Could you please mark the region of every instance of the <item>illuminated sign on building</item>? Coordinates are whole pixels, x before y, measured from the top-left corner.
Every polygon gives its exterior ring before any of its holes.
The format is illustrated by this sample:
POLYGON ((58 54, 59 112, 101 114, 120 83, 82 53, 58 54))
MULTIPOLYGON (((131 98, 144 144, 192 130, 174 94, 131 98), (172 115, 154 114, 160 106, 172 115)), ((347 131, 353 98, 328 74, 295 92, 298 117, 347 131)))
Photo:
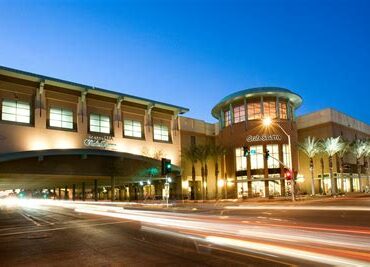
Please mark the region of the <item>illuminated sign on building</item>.
POLYGON ((250 143, 251 142, 257 142, 274 141, 281 141, 282 139, 281 135, 250 135, 246 137, 246 142, 250 143))
POLYGON ((85 146, 91 147, 95 147, 107 149, 108 148, 112 148, 116 146, 116 144, 112 143, 113 139, 111 136, 97 136, 89 135, 84 141, 85 146))

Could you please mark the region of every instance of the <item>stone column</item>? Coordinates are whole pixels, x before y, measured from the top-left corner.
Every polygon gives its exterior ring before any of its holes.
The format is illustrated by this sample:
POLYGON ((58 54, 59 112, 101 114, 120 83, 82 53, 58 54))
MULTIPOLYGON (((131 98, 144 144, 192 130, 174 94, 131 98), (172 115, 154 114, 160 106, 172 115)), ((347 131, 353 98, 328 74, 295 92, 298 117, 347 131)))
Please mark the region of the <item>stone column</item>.
POLYGON ((44 87, 45 84, 44 81, 41 81, 38 89, 37 90, 35 98, 34 120, 35 128, 44 129, 46 128, 47 120, 47 111, 45 94, 44 87))
POLYGON ((95 201, 98 201, 98 186, 97 179, 94 179, 94 197, 95 201))
POLYGON ((67 200, 68 200, 68 188, 66 184, 65 189, 64 199, 67 200))
POLYGON ((113 175, 111 178, 111 201, 113 202, 115 199, 115 178, 113 175))
POLYGON ((85 193, 85 182, 82 182, 82 199, 84 202, 86 198, 85 193))
POLYGON ((72 200, 75 201, 76 189, 76 184, 73 184, 72 189, 72 200))

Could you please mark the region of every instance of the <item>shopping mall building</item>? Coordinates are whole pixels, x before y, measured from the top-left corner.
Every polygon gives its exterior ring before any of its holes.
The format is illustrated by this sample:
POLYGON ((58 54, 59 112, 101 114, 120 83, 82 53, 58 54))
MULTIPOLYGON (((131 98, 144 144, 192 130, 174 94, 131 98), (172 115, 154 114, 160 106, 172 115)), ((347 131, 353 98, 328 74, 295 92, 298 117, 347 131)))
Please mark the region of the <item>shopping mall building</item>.
MULTIPOLYGON (((219 122, 214 124, 182 116, 189 110, 183 107, 75 83, 4 67, 0 67, 0 98, 1 103, 0 138, 0 190, 24 190, 30 194, 34 192, 48 192, 52 197, 74 199, 106 199, 125 200, 160 199, 165 195, 165 184, 170 183, 170 197, 180 199, 205 198, 202 188, 206 189, 208 200, 217 197, 228 198, 262 197, 286 195, 289 191, 289 182, 285 178, 287 168, 292 168, 297 178, 297 188, 301 194, 310 193, 310 174, 308 158, 297 149, 297 144, 309 135, 321 138, 342 136, 348 140, 370 137, 370 126, 332 109, 327 109, 297 117, 295 111, 302 103, 302 99, 298 94, 283 88, 268 87, 247 89, 230 95, 221 100, 210 112, 219 122), (226 153, 216 158, 212 157, 194 163, 183 153, 191 147, 215 144, 222 146, 226 153), (165 176, 161 172, 161 158, 171 159, 172 174, 165 176), (262 124, 262 118, 270 117, 273 122, 268 126, 262 124), (207 178, 201 175, 201 165, 207 165, 207 178), (250 154, 244 157, 245 148, 250 154), (194 164, 195 178, 191 171, 194 164)), ((334 175, 338 184, 343 184, 339 179, 345 179, 343 191, 359 191, 359 182, 365 187, 369 182, 367 165, 362 158, 361 178, 357 176, 356 161, 351 155, 347 155, 343 178, 339 176, 338 160, 334 160, 334 175)), ((314 172, 317 190, 327 193, 331 187, 326 155, 320 155, 314 158, 314 172)))

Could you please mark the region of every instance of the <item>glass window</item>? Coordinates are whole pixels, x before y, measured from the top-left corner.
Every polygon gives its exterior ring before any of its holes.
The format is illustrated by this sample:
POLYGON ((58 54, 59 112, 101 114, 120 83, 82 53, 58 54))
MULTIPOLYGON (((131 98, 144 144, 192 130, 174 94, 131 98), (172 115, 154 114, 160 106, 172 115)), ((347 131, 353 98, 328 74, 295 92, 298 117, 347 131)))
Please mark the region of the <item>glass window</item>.
POLYGON ((244 105, 242 105, 240 106, 234 107, 234 123, 237 123, 245 121, 245 109, 244 105))
POLYGON ((8 100, 4 99, 2 102, 2 120, 6 121, 10 121, 29 124, 31 119, 30 104, 26 102, 15 100, 8 100))
POLYGON ((262 118, 261 113, 261 107, 260 102, 255 102, 257 103, 248 103, 247 108, 248 106, 248 120, 253 120, 260 119, 262 118))
POLYGON ((270 102, 265 102, 263 103, 264 107, 264 117, 268 117, 272 119, 275 119, 276 117, 276 102, 274 101, 268 101, 270 102))
POLYGON ((169 130, 168 126, 167 126, 160 124, 154 124, 154 140, 164 141, 168 142, 169 140, 169 130))
POLYGON ((264 161, 263 150, 263 146, 261 145, 259 146, 251 146, 250 149, 251 155, 250 153, 251 165, 251 169, 263 169, 264 167, 264 161))
POLYGON ((293 167, 291 165, 291 157, 288 144, 283 144, 282 148, 283 150, 283 163, 289 168, 293 167))
POLYGON ((130 120, 124 120, 124 136, 134 137, 138 138, 142 138, 142 125, 140 121, 130 120))
POLYGON ((110 117, 108 116, 97 114, 91 114, 90 117, 90 131, 93 132, 100 133, 104 133, 109 134, 110 132, 110 117))
POLYGON ((240 171, 248 169, 247 168, 247 160, 245 156, 244 158, 244 153, 243 148, 236 148, 235 151, 236 167, 236 171, 240 171))
POLYGON ((59 108, 50 108, 50 113, 49 126, 51 127, 64 128, 69 129, 73 129, 73 113, 71 110, 59 108))
POLYGON ((280 160, 279 157, 279 146, 276 144, 272 144, 274 145, 267 145, 266 148, 269 152, 270 157, 269 157, 267 162, 268 164, 268 168, 279 168, 280 166, 280 164, 278 160, 280 160))
POLYGON ((191 136, 190 142, 191 146, 196 146, 196 136, 191 136))
POLYGON ((224 112, 225 122, 225 127, 229 126, 230 124, 231 126, 231 113, 229 110, 224 112))
POLYGON ((287 119, 287 104, 283 102, 279 102, 279 107, 280 119, 287 119))
POLYGON ((247 197, 248 195, 248 187, 247 176, 237 176, 237 188, 238 198, 247 197))

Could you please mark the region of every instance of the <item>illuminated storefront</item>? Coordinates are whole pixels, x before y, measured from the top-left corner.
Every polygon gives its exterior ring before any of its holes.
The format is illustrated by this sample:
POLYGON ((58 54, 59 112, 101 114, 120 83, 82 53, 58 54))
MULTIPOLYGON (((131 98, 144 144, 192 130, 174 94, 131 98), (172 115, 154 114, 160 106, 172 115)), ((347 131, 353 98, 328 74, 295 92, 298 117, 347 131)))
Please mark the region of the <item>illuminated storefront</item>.
POLYGON ((294 112, 301 104, 302 100, 300 96, 286 89, 270 87, 254 88, 241 91, 226 97, 212 109, 212 115, 219 120, 219 131, 215 141, 229 150, 223 164, 223 173, 229 177, 234 178, 236 189, 230 190, 229 195, 236 191, 238 197, 253 197, 260 196, 264 197, 284 195, 287 187, 284 177, 284 172, 289 168, 297 169, 296 148, 292 146, 292 155, 288 145, 288 137, 284 132, 288 133, 292 142, 297 142, 297 131, 294 112), (271 119, 271 125, 265 127, 262 121, 266 118, 271 119), (247 155, 243 154, 245 149, 249 151, 247 155), (284 128, 283 132, 280 127, 284 128))
MULTIPOLYGON (((292 170, 297 180, 297 188, 301 194, 310 194, 310 167, 308 158, 298 150, 297 144, 309 135, 321 138, 341 136, 349 141, 370 138, 370 126, 332 109, 327 109, 296 117, 295 112, 302 102, 302 97, 287 89, 276 87, 253 88, 237 92, 222 99, 211 111, 218 123, 210 123, 182 116, 188 109, 178 106, 21 71, 0 66, 0 190, 22 188, 49 189, 69 198, 75 195, 95 199, 99 190, 99 199, 107 198, 129 200, 162 199, 167 177, 160 172, 161 158, 171 159, 173 167, 170 195, 174 198, 193 199, 237 198, 286 196, 290 191, 290 182, 286 180, 287 171, 292 170), (220 145, 226 152, 216 158, 210 155, 201 160, 185 157, 190 147, 220 145)), ((361 178, 357 173, 355 159, 346 156, 342 172, 336 157, 333 161, 333 171, 338 189, 342 192, 356 192, 370 183, 366 159, 361 160, 361 178)), ((318 155, 314 160, 314 182, 318 193, 330 193, 331 184, 326 155, 318 155)))

